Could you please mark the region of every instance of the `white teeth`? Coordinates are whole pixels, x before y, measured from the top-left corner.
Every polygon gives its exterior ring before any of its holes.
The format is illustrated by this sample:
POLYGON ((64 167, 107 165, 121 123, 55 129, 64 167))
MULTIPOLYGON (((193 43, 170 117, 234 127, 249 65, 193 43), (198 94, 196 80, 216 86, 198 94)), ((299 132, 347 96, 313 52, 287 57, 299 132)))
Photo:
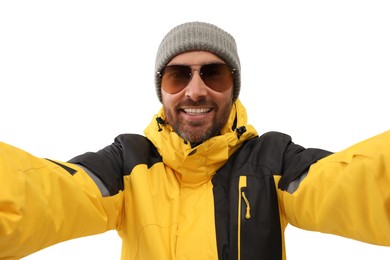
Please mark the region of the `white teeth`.
POLYGON ((212 109, 208 108, 185 108, 187 109, 183 109, 185 113, 186 112, 188 114, 203 114, 208 112, 212 109))

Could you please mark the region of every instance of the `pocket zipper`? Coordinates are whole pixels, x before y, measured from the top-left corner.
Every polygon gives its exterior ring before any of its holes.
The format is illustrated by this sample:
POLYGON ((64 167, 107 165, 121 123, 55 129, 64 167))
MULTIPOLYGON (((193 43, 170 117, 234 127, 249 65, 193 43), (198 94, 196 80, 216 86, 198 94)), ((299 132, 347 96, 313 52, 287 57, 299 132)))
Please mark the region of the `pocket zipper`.
POLYGON ((242 216, 241 218, 242 213, 241 210, 242 202, 243 200, 246 205, 246 212, 245 217, 246 219, 250 219, 251 215, 250 214, 250 204, 245 193, 245 189, 247 186, 247 176, 240 176, 239 180, 238 189, 238 235, 237 233, 238 238, 237 240, 238 250, 237 248, 238 255, 237 259, 240 260, 241 252, 241 224, 242 216))

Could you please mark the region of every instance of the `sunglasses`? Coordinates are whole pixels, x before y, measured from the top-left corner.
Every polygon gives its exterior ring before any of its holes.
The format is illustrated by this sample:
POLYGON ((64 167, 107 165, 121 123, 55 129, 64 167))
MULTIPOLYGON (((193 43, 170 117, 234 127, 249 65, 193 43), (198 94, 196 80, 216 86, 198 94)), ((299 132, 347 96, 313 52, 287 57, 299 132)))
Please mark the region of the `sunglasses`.
POLYGON ((168 65, 161 71, 157 73, 161 79, 161 86, 163 90, 171 94, 175 94, 185 89, 192 79, 194 71, 198 71, 200 76, 202 80, 207 86, 213 90, 218 92, 222 92, 227 90, 233 86, 233 74, 235 70, 226 64, 220 63, 204 64, 198 69, 194 69, 187 65, 168 65))

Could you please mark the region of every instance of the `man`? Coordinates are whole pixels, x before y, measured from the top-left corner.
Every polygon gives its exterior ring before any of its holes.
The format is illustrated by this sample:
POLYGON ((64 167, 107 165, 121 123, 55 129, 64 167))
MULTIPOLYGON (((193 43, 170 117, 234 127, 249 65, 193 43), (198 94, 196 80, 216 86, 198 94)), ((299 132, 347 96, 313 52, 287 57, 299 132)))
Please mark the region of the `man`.
POLYGON ((145 130, 145 136, 130 134, 118 136, 112 144, 97 152, 89 152, 75 157, 68 162, 38 158, 24 151, 6 144, 0 145, 0 258, 17 259, 58 242, 116 229, 123 240, 122 259, 286 259, 284 229, 288 223, 304 229, 325 232, 380 245, 390 245, 390 131, 380 134, 337 153, 316 149, 308 149, 293 143, 290 136, 272 131, 259 136, 254 127, 248 124, 245 109, 238 98, 240 91, 240 63, 234 38, 222 29, 208 23, 190 22, 174 27, 163 39, 156 55, 156 92, 163 106, 145 130))

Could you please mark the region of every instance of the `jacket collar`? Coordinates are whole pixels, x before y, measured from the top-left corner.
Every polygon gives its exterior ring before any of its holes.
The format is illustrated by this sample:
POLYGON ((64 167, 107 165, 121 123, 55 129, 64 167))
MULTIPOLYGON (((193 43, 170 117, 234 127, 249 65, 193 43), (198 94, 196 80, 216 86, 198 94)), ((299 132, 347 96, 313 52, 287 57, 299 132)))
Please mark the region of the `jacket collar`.
POLYGON ((154 145, 162 156, 164 164, 173 169, 178 175, 182 182, 188 182, 194 184, 201 184, 208 181, 215 173, 242 144, 245 141, 258 135, 257 132, 251 125, 247 124, 247 119, 246 110, 238 99, 233 105, 231 111, 228 121, 221 130, 221 134, 210 139, 195 147, 192 147, 173 131, 170 125, 164 123, 165 116, 162 108, 153 118, 151 122, 144 132, 146 136, 154 145))

